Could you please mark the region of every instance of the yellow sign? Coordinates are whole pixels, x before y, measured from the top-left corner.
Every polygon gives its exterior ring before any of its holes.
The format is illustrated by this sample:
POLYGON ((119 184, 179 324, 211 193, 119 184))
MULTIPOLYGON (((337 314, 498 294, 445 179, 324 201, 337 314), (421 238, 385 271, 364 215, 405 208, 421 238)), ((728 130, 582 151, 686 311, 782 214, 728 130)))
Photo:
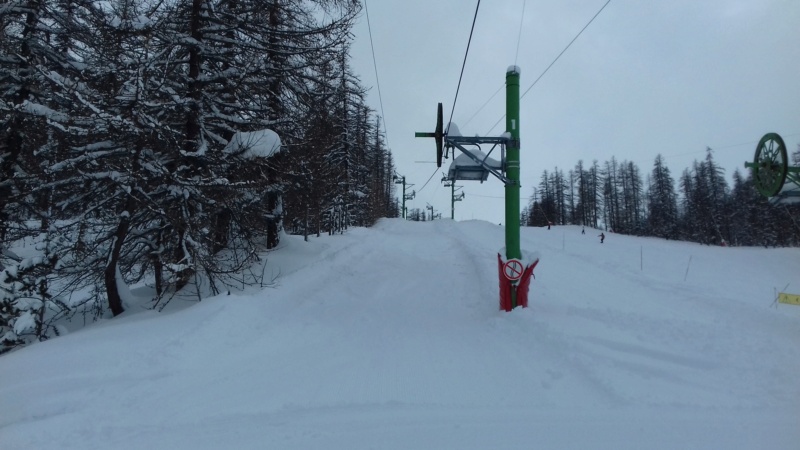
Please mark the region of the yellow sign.
POLYGON ((778 299, 780 303, 798 305, 800 305, 800 295, 796 295, 785 293, 780 293, 778 299))

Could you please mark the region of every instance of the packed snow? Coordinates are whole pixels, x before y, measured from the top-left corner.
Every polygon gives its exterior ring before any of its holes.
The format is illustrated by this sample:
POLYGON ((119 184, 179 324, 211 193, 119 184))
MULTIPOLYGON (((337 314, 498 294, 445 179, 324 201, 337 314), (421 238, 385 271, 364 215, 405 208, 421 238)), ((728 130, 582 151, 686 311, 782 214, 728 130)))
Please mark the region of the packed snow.
MULTIPOLYGON (((0 357, 0 449, 533 449, 797 449, 800 442, 800 307, 775 303, 777 290, 800 294, 800 250, 717 247, 608 233, 602 245, 597 231, 578 227, 522 228, 522 248, 541 257, 530 290, 530 308, 499 312, 497 252, 504 244, 504 227, 481 221, 408 222, 392 218, 369 228, 352 228, 344 234, 310 239, 285 235, 278 250, 266 254, 265 278, 276 280, 274 288, 255 287, 195 302, 174 300, 164 313, 133 307, 120 317, 0 357)), ((131 296, 147 293, 147 286, 133 285, 131 296)))

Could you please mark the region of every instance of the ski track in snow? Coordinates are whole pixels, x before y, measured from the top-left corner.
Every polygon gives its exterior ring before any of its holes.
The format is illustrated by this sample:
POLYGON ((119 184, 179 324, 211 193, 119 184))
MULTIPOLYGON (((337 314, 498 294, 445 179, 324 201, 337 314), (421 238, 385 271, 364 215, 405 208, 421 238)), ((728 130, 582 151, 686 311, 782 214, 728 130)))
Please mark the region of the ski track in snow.
POLYGON ((532 441, 546 448, 796 448, 798 433, 800 308, 770 306, 772 287, 800 281, 797 249, 718 248, 611 234, 601 246, 593 230, 582 236, 578 227, 522 230, 522 249, 541 253, 530 291, 530 308, 498 312, 497 253, 504 239, 504 228, 481 221, 412 223, 385 219, 370 229, 354 228, 341 235, 309 239, 286 236, 281 249, 266 256, 268 266, 280 273, 276 287, 218 296, 167 314, 146 312, 123 317, 0 357, 0 448, 481 448, 531 448, 532 441))

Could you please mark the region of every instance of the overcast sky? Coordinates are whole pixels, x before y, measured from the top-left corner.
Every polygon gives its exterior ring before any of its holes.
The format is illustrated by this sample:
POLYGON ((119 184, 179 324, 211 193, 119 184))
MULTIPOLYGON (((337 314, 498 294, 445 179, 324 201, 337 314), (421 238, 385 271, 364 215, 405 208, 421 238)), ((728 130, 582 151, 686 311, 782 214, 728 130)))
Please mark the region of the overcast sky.
MULTIPOLYGON (((696 160, 704 159, 706 146, 714 149, 715 158, 726 170, 727 178, 747 160, 752 160, 757 142, 766 131, 782 134, 791 153, 800 144, 800 0, 613 0, 521 101, 521 168, 523 207, 539 183, 542 172, 557 167, 567 172, 583 159, 585 165, 615 158, 636 162, 645 177, 658 153, 663 154, 675 179, 696 160)), ((445 123, 450 116, 477 0, 367 0, 388 140, 399 171, 419 194, 406 207, 423 209, 430 203, 445 217, 450 218, 450 190, 439 182, 451 160, 446 160, 425 188, 420 190, 435 170, 435 157, 433 139, 414 139, 414 131, 434 131, 437 101, 444 103, 445 123)), ((525 92, 604 4, 606 0, 482 0, 453 117, 463 135, 499 136, 505 122, 492 129, 505 112, 505 71, 515 63, 521 68, 521 92, 525 92), (480 110, 501 86, 503 90, 480 110)), ((456 220, 481 219, 504 223, 503 183, 491 177, 486 183, 463 182, 466 200, 456 203, 456 220)), ((381 109, 372 57, 366 14, 361 15, 352 49, 353 69, 370 89, 367 103, 380 113, 381 109)))

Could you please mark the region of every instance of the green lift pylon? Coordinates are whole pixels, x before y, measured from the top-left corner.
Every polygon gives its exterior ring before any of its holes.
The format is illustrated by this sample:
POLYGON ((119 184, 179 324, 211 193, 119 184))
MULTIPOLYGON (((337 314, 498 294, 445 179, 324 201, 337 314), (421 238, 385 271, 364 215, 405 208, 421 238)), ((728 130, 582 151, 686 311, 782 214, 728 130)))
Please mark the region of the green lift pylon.
POLYGON ((518 66, 510 66, 506 72, 506 131, 501 137, 478 137, 452 136, 443 133, 442 103, 438 103, 436 128, 434 132, 417 132, 415 137, 433 137, 436 142, 438 167, 441 167, 442 150, 457 148, 473 162, 463 165, 454 161, 449 171, 448 179, 452 184, 457 180, 472 180, 485 181, 489 173, 494 175, 505 184, 505 261, 498 253, 501 275, 501 308, 508 311, 520 306, 527 306, 527 292, 533 270, 538 263, 538 258, 525 268, 522 262, 522 254, 520 240, 520 101, 520 70, 518 66), (499 165, 489 157, 494 149, 499 145, 503 156, 499 165), (494 145, 487 155, 479 150, 481 145, 494 145), (507 264, 510 268, 509 272, 505 272, 507 264), (504 274, 508 280, 503 279, 504 274))
MULTIPOLYGON (((506 145, 506 176, 509 182, 505 183, 506 219, 505 235, 506 239, 506 259, 522 259, 520 244, 520 122, 519 91, 520 69, 516 66, 510 66, 506 74, 506 132, 510 134, 511 138, 506 145)), ((511 304, 513 310, 517 305, 517 299, 516 290, 512 289, 511 296, 511 304)))
POLYGON ((445 187, 451 187, 451 220, 455 220, 454 214, 455 208, 455 202, 461 201, 465 199, 465 194, 463 191, 458 195, 455 193, 463 188, 463 186, 455 186, 455 180, 451 180, 445 175, 442 180, 445 187))

